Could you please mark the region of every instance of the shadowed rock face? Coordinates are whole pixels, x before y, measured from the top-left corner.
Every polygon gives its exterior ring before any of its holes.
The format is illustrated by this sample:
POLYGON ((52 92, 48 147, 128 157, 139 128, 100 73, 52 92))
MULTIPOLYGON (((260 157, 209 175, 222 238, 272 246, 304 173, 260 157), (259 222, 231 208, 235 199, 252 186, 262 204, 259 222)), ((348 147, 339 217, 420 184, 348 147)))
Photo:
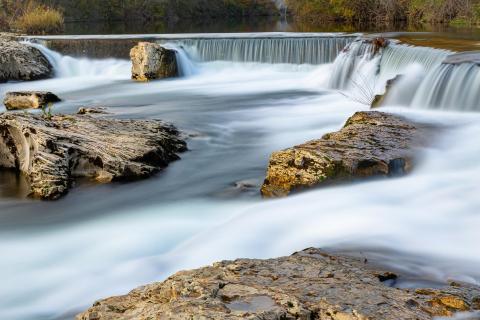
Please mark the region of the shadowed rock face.
POLYGON ((30 46, 9 39, 5 37, 0 37, 0 82, 13 81, 24 81, 44 79, 52 76, 53 68, 48 61, 39 50, 30 46))
POLYGON ((68 192, 73 180, 78 177, 87 177, 103 183, 115 181, 132 180, 149 177, 168 165, 168 163, 179 158, 177 153, 186 150, 186 143, 179 138, 179 133, 174 127, 159 120, 116 120, 97 118, 86 115, 57 115, 49 119, 29 114, 8 114, 0 114, 0 168, 15 169, 27 175, 30 182, 32 195, 42 199, 56 199, 68 192))
POLYGON ((150 80, 174 77, 178 77, 179 73, 177 64, 175 51, 164 48, 157 43, 141 42, 131 50, 130 55, 132 62, 132 79, 139 81, 146 81, 150 80))
POLYGON ((23 91, 19 92, 8 92, 5 97, 4 102, 5 107, 9 110, 33 109, 37 109, 47 105, 47 104, 61 101, 56 95, 50 92, 34 91, 23 91))
POLYGON ((314 140, 298 146, 274 153, 271 156, 266 178, 261 190, 263 196, 268 197, 285 196, 292 192, 331 182, 378 176, 391 176, 405 173, 411 170, 413 155, 412 147, 419 145, 419 141, 422 134, 416 125, 400 117, 384 113, 372 111, 373 112, 359 112, 352 116, 340 131, 327 134, 319 140, 314 140))
POLYGON ((480 296, 480 288, 464 284, 458 284, 440 289, 399 289, 386 286, 382 281, 396 277, 395 274, 370 265, 362 259, 331 255, 320 250, 311 248, 288 257, 266 260, 254 260, 244 259, 216 263, 212 266, 191 271, 182 271, 162 282, 141 287, 124 296, 114 297, 96 302, 92 308, 77 316, 77 320, 152 319, 272 319, 364 320, 371 319, 392 320, 431 319, 435 316, 449 316, 459 311, 468 311, 480 307, 476 302, 480 296))

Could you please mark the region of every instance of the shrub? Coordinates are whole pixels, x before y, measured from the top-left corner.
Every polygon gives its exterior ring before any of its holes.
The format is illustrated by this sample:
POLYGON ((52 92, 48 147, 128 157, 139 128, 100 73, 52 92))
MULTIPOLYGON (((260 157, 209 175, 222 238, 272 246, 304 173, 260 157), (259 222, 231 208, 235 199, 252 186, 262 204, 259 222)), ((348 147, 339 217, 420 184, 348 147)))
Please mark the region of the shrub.
POLYGON ((58 33, 62 31, 64 26, 64 20, 62 12, 56 9, 30 2, 29 4, 25 6, 22 13, 13 24, 15 28, 22 32, 30 34, 45 34, 58 33))

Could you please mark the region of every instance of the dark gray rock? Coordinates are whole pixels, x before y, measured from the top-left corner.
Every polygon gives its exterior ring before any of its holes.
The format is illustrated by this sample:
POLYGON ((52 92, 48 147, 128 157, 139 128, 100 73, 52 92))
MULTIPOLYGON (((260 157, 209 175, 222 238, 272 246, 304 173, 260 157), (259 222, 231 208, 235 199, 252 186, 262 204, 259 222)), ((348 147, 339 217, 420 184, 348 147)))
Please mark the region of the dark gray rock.
POLYGON ((42 199, 56 199, 67 193, 75 178, 86 177, 101 183, 141 179, 149 177, 168 165, 172 161, 179 159, 178 153, 186 150, 186 143, 179 137, 180 133, 172 126, 159 120, 119 120, 96 118, 86 115, 55 115, 48 118, 31 114, 5 113, 0 115, 0 168, 13 169, 24 173, 29 178, 32 195, 42 199))
POLYGON ((15 81, 27 81, 43 79, 52 77, 53 72, 53 68, 49 62, 39 50, 26 44, 13 41, 6 37, 0 37, 0 82, 15 81))

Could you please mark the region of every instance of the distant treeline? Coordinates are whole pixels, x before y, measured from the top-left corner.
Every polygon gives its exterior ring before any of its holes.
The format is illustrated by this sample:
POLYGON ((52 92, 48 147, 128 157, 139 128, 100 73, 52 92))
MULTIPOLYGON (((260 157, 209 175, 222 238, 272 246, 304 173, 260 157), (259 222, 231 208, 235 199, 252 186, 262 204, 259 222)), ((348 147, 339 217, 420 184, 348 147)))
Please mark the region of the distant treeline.
POLYGON ((59 8, 63 11, 67 21, 101 21, 134 20, 168 19, 172 20, 184 18, 238 17, 276 14, 276 8, 273 0, 42 0, 43 3, 59 8))
POLYGON ((456 23, 460 24, 475 23, 479 22, 480 18, 480 0, 286 0, 290 14, 300 20, 318 23, 325 21, 371 22, 384 22, 388 23, 401 22, 418 23, 422 22, 439 23, 456 23))

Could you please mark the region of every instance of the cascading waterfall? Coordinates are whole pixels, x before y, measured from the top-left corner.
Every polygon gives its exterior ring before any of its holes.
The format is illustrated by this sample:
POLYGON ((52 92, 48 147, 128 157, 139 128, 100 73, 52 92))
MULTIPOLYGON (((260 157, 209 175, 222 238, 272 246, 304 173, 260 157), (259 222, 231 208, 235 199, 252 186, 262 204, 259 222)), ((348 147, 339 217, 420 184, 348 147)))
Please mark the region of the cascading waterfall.
POLYGON ((40 44, 28 42, 28 44, 40 50, 53 66, 56 76, 60 78, 71 77, 87 77, 95 76, 113 78, 128 78, 130 75, 130 62, 125 60, 113 59, 103 59, 99 60, 84 58, 75 58, 63 55, 48 48, 40 44))
POLYGON ((409 45, 392 43, 392 44, 386 47, 383 52, 380 64, 380 77, 387 80, 395 77, 396 75, 404 73, 410 65, 415 64, 421 65, 426 73, 437 67, 449 55, 453 53, 452 51, 425 47, 417 47, 409 45))
POLYGON ((480 88, 480 68, 477 64, 471 63, 456 64, 442 64, 438 66, 431 72, 426 77, 418 89, 412 102, 413 107, 455 110, 472 111, 480 111, 480 91, 477 89, 480 88))
POLYGON ((302 64, 321 64, 333 62, 334 60, 347 44, 353 41, 355 37, 340 36, 336 37, 327 37, 284 38, 242 38, 222 39, 218 38, 204 39, 185 39, 176 41, 179 45, 183 46, 189 55, 201 61, 213 61, 217 60, 243 62, 279 63, 302 64))
POLYGON ((330 80, 329 87, 335 89, 350 89, 356 83, 360 84, 365 82, 374 81, 370 75, 360 73, 361 69, 365 67, 365 65, 370 63, 375 56, 375 51, 372 44, 359 39, 345 47, 335 60, 330 80), (361 78, 365 77, 365 79, 358 79, 361 78))

